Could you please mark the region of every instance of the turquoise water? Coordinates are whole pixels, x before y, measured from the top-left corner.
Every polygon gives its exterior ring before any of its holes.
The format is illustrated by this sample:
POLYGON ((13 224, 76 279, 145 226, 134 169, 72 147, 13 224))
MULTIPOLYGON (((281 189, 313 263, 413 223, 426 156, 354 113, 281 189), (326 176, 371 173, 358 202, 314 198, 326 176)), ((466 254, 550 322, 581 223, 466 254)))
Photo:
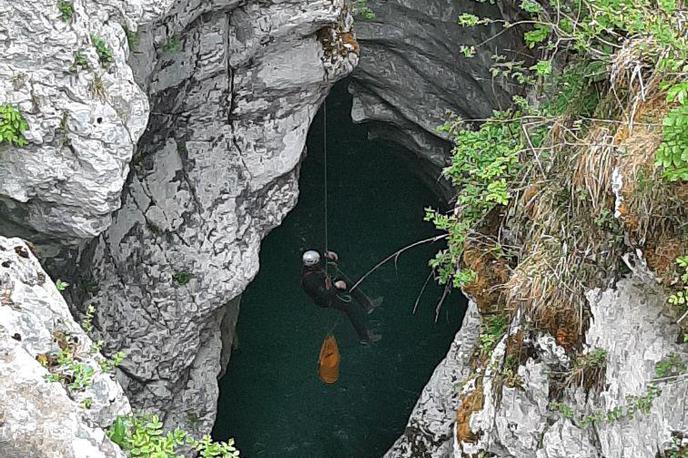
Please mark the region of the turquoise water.
MULTIPOLYGON (((261 271, 243 296, 237 331, 239 346, 232 354, 227 374, 221 381, 217 423, 214 432, 215 439, 235 438, 243 457, 380 457, 404 430, 409 413, 437 363, 443 358, 464 314, 465 299, 457 293, 449 295, 435 323, 435 306, 442 291, 431 282, 413 315, 413 305, 429 272, 427 262, 439 245, 416 248, 374 273, 362 286, 370 296, 384 296, 384 304, 370 316, 370 326, 383 336, 381 341, 371 346, 360 345, 351 324, 339 312, 314 306, 300 288, 300 254, 310 247, 321 248, 324 243, 322 111, 315 120, 308 139, 309 154, 302 167, 300 202, 282 224, 267 237, 261 249, 261 271), (339 383, 327 387, 317 376, 317 361, 322 340, 334 324, 342 358, 339 383)), ((340 267, 350 275, 362 275, 384 257, 413 242, 436 234, 431 226, 423 221, 424 207, 440 205, 393 146, 368 141, 365 127, 353 125, 348 114, 352 103, 342 83, 334 89, 327 102, 329 205, 329 245, 340 254, 340 267)))

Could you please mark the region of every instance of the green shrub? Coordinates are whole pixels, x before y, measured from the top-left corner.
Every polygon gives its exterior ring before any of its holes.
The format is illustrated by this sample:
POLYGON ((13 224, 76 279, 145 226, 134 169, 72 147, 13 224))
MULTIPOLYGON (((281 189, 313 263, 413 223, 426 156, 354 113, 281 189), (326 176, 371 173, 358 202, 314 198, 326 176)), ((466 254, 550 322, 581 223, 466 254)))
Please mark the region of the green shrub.
POLYGON ((163 47, 163 49, 167 52, 174 53, 180 51, 182 47, 180 39, 176 35, 171 37, 170 37, 163 47))
POLYGON ((57 279, 55 282, 56 289, 61 292, 65 291, 70 285, 69 283, 65 282, 60 279, 57 279))
POLYGON ((370 8, 367 3, 367 0, 355 0, 353 6, 353 10, 354 14, 359 16, 367 20, 374 20, 376 16, 374 12, 370 8))
POLYGON ((138 31, 132 31, 125 27, 124 26, 124 31, 127 39, 127 43, 130 51, 135 51, 139 44, 140 40, 140 36, 138 31))
POLYGON ((688 368, 679 355, 672 353, 658 362, 655 367, 656 377, 661 378, 672 377, 686 373, 688 368))
POLYGON ((17 107, 7 104, 0 104, 0 144, 5 143, 16 146, 26 146, 28 143, 23 134, 29 127, 27 122, 17 107))
POLYGON ((175 273, 174 273, 172 277, 175 282, 181 286, 188 284, 192 277, 191 273, 187 271, 180 271, 175 273))
POLYGON ((70 71, 77 72, 82 69, 88 69, 89 65, 88 61, 85 55, 81 52, 74 52, 74 61, 70 67, 70 71))
POLYGON ((503 315, 490 315, 483 317, 481 323, 481 332, 479 338, 481 355, 489 355, 494 349, 497 344, 502 338, 506 332, 508 327, 507 317, 503 315))
POLYGON ((457 212, 447 215, 431 210, 426 211, 426 220, 433 222, 437 228, 449 232, 448 249, 440 252, 429 264, 437 271, 440 283, 445 284, 451 281, 455 287, 459 288, 475 280, 475 273, 457 269, 462 255, 465 241, 469 234, 493 209, 507 205, 510 197, 509 188, 519 169, 519 155, 524 149, 520 126, 517 120, 519 113, 513 112, 496 113, 494 118, 484 123, 475 131, 465 126, 459 118, 442 126, 441 131, 449 133, 453 138, 452 164, 444 170, 444 175, 451 180, 458 192, 457 201, 457 212))
MULTIPOLYGON (((688 179, 688 42, 675 0, 663 0, 658 4, 653 0, 521 0, 520 7, 526 19, 514 22, 462 13, 457 21, 463 28, 502 25, 504 29, 527 28, 522 35, 524 45, 532 50, 537 59, 534 65, 499 54, 493 55, 492 76, 518 85, 538 97, 537 109, 521 98, 516 96, 514 110, 496 113, 477 128, 458 119, 440 128, 449 133, 454 146, 452 164, 444 173, 455 185, 458 196, 456 211, 447 215, 432 211, 427 212, 426 219, 433 221, 438 228, 449 233, 448 248, 440 252, 431 263, 441 284, 451 282, 457 287, 464 286, 471 277, 460 274, 464 242, 492 211, 506 207, 515 189, 522 166, 537 162, 543 175, 548 175, 541 165, 549 156, 562 152, 572 153, 583 129, 594 119, 617 121, 618 107, 606 107, 600 94, 607 87, 611 65, 618 64, 619 54, 635 67, 637 60, 648 69, 657 69, 668 102, 676 105, 664 120, 664 140, 656 155, 656 162, 669 180, 688 179), (553 130, 561 133, 562 125, 569 135, 564 140, 551 138, 553 130), (629 51, 624 48, 630 38, 634 44, 629 51)), ((466 59, 476 56, 482 46, 491 46, 491 37, 476 45, 462 44, 459 50, 466 59)), ((617 105, 637 90, 631 86, 633 79, 626 86, 615 88, 617 105)))
POLYGON ((56 366, 48 369, 52 372, 45 377, 50 382, 59 382, 65 385, 71 391, 83 391, 91 385, 93 377, 95 373, 94 369, 86 363, 80 362, 75 360, 73 354, 73 348, 65 347, 60 352, 57 358, 56 366))
MULTIPOLYGON (((664 176, 671 181, 688 181, 688 105, 683 100, 680 106, 670 111, 663 122, 664 136, 664 140, 656 154, 656 165, 662 167, 664 171, 664 176)), ((668 101, 672 103, 675 99, 669 94, 668 101)))
POLYGON ((590 426, 597 426, 605 424, 611 424, 626 420, 631 420, 635 418, 640 414, 646 415, 650 413, 654 400, 661 395, 661 391, 657 386, 650 384, 642 395, 627 395, 625 403, 608 410, 594 410, 590 413, 586 414, 577 414, 570 405, 560 402, 551 402, 549 407, 553 410, 558 412, 564 417, 572 421, 581 428, 586 428, 590 426))
POLYGON ((96 35, 92 35, 91 37, 93 45, 95 46, 99 61, 103 67, 107 67, 113 60, 113 56, 112 51, 110 47, 104 39, 96 35))
POLYGON ((181 455, 177 453, 182 446, 187 445, 199 452, 199 456, 205 458, 239 458, 239 452, 234 446, 233 438, 226 442, 213 442, 208 434, 200 440, 196 440, 187 433, 179 428, 164 434, 162 423, 156 415, 148 415, 146 416, 119 416, 108 430, 108 437, 125 451, 131 458, 177 458, 181 455))
POLYGON ((70 22, 73 18, 74 12, 74 6, 71 1, 63 0, 59 0, 57 5, 59 10, 61 14, 62 19, 66 22, 70 22))

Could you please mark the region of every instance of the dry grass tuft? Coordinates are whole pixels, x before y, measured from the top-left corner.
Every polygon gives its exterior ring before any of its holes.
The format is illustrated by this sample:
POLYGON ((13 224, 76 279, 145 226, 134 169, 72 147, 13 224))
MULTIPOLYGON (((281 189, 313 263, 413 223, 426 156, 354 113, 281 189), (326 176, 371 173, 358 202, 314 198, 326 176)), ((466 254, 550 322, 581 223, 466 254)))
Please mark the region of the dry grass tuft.
POLYGON ((592 209, 597 213, 604 208, 609 209, 612 196, 612 181, 613 173, 618 161, 613 139, 608 125, 594 126, 587 136, 586 141, 587 145, 579 147, 570 183, 577 189, 584 189, 588 194, 591 200, 592 209))

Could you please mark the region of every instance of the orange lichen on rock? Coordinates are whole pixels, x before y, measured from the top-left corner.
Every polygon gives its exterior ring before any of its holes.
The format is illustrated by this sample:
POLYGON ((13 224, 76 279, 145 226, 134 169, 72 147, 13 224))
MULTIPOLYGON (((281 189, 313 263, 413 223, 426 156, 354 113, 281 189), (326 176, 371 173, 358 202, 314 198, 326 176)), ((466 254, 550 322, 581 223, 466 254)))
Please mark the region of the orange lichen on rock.
POLYGON ((484 400, 484 395, 482 385, 478 385, 476 389, 464 395, 461 399, 461 404, 457 412, 456 419, 456 433, 459 442, 464 442, 475 443, 480 436, 471 430, 470 423, 470 419, 473 412, 479 411, 483 408, 484 400))
POLYGON ((351 32, 344 32, 340 34, 340 38, 342 42, 345 46, 348 45, 350 46, 352 51, 359 55, 360 51, 360 47, 353 33, 351 32))

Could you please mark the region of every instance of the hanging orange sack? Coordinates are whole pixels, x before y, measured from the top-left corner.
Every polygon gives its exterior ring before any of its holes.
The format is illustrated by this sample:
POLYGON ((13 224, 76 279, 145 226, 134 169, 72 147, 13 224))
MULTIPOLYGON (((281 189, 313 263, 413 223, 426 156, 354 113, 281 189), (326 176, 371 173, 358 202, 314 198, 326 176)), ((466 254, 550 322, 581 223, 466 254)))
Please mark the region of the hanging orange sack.
POLYGON ((327 384, 332 384, 336 383, 339 377, 339 368, 341 358, 336 340, 333 335, 328 335, 325 339, 321 347, 319 359, 319 376, 322 381, 327 384))

